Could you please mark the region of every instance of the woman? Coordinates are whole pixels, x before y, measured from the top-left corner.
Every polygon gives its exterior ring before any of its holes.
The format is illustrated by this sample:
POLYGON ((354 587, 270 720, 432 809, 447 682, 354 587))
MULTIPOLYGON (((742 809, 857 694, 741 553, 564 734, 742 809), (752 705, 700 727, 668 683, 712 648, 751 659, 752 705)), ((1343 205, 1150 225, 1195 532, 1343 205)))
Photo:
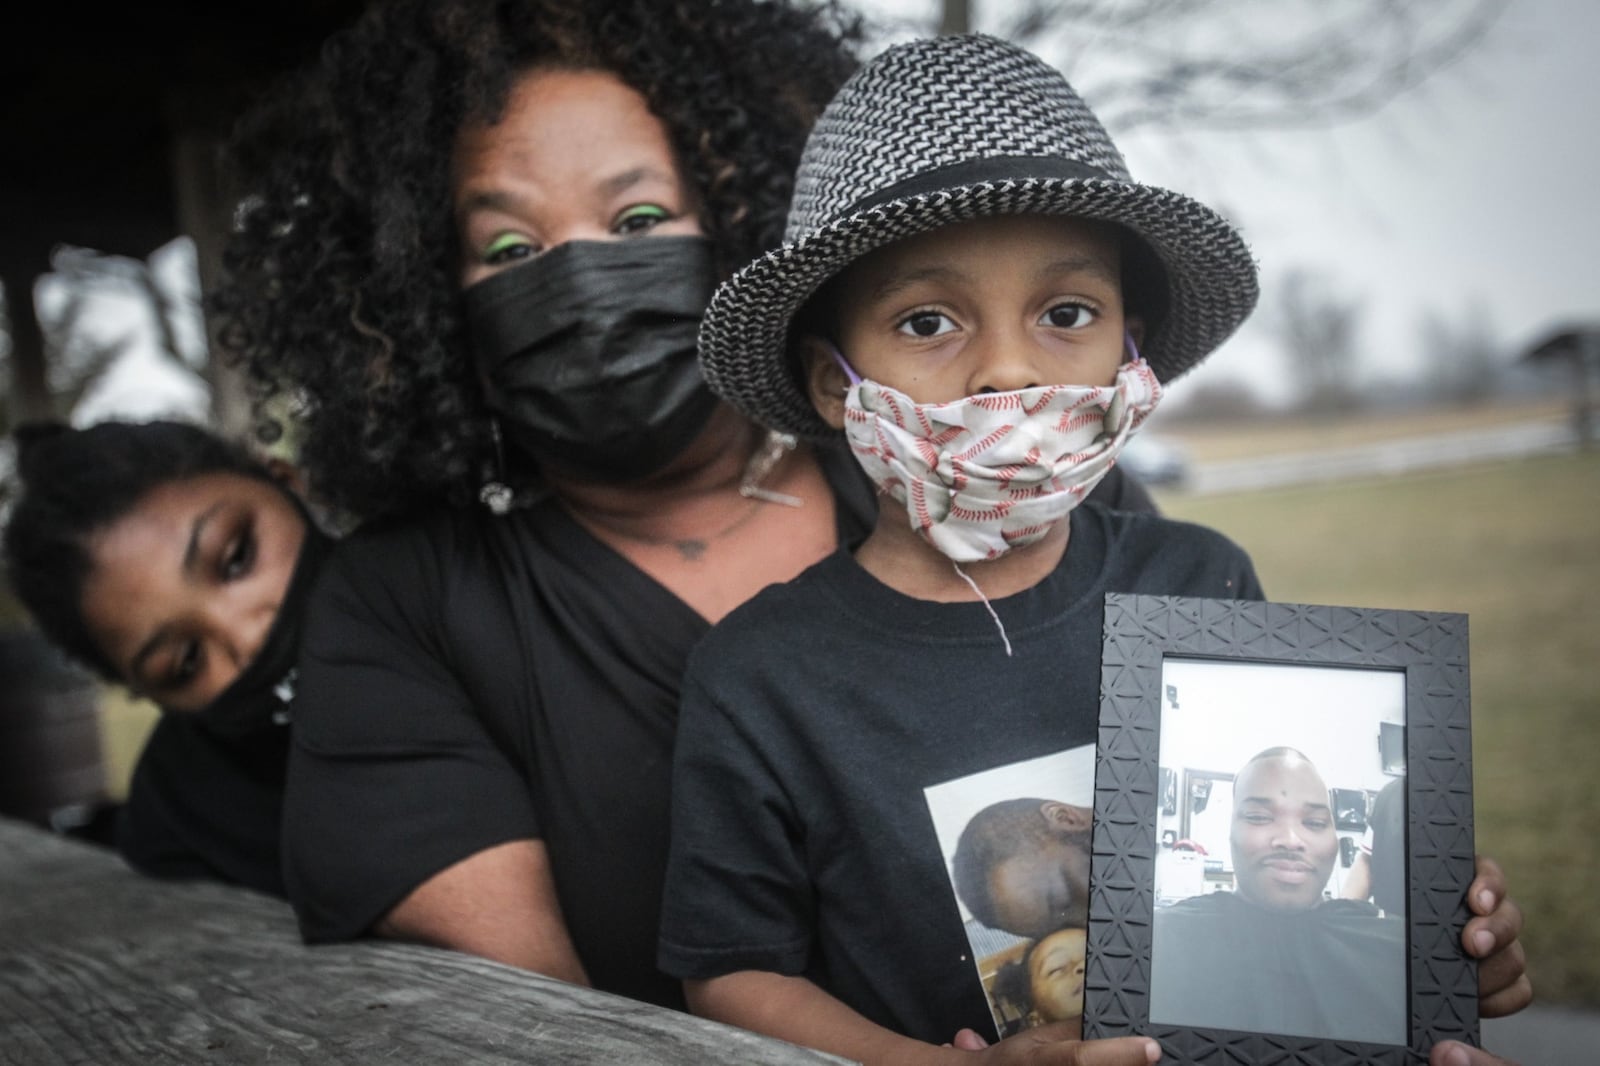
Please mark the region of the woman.
POLYGON ((322 61, 244 128, 238 157, 251 204, 228 255, 232 283, 218 297, 231 341, 268 389, 293 390, 306 410, 301 459, 317 495, 372 523, 332 559, 309 618, 284 836, 287 884, 308 940, 338 940, 371 932, 450 946, 659 1003, 681 1004, 680 990, 653 967, 677 676, 697 635, 761 585, 790 577, 865 525, 871 499, 844 457, 790 451, 709 399, 694 363, 694 326, 717 278, 777 240, 800 147, 814 116, 852 66, 853 26, 840 12, 781 3, 539 3, 526 0, 403 0, 380 5, 325 49, 322 61), (487 479, 502 510, 496 515, 474 498, 487 479))
MULTIPOLYGON (((666 792, 680 672, 689 650, 708 626, 768 583, 785 580, 870 527, 873 501, 848 454, 790 448, 709 398, 693 362, 695 324, 716 280, 778 240, 804 133, 854 63, 852 25, 837 10, 748 0, 584 4, 527 0, 401 0, 377 6, 245 129, 240 159, 251 197, 228 257, 232 283, 219 297, 230 339, 266 390, 292 390, 306 412, 301 458, 317 494, 371 522, 331 559, 308 618, 285 819, 285 875, 306 937, 315 943, 373 933, 449 946, 658 1003, 681 1004, 681 991, 652 964, 666 833, 666 792)), ((1111 479, 1112 504, 1136 502, 1134 486, 1111 479)))
POLYGON ((5 563, 13 589, 48 639, 107 679, 157 703, 164 712, 138 760, 116 830, 116 845, 132 866, 157 877, 212 877, 282 896, 278 833, 288 741, 287 718, 301 615, 326 542, 282 477, 240 449, 197 427, 169 421, 143 424, 103 423, 80 431, 56 424, 24 426, 15 433, 21 491, 4 534, 5 563))

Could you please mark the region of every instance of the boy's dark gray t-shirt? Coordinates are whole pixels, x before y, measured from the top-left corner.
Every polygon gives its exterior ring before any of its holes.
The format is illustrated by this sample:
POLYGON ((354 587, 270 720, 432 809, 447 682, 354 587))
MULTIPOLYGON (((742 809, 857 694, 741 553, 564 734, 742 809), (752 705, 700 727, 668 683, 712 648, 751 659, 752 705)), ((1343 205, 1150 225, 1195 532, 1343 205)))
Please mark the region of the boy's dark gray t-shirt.
POLYGON ((769 588, 714 629, 692 654, 685 680, 673 780, 673 836, 664 901, 660 965, 675 977, 706 978, 746 969, 804 975, 876 1023, 937 1045, 965 1027, 996 1034, 923 791, 931 785, 1093 743, 1097 737, 1103 598, 1106 591, 1258 600, 1264 596, 1247 555, 1220 533, 1150 515, 1108 511, 1090 502, 1072 512, 1070 545, 1060 566, 1035 588, 993 602, 1015 653, 1007 658, 994 622, 981 603, 938 604, 909 598, 872 579, 843 549, 786 585, 769 588))

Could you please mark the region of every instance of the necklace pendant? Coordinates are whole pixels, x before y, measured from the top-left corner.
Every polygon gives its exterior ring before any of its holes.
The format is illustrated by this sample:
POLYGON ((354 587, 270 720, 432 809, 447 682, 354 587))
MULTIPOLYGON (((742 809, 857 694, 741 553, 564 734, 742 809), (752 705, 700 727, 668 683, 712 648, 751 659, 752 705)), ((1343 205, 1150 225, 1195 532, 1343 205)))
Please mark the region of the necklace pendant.
POLYGON ((497 481, 489 481, 482 486, 479 493, 479 500, 484 505, 495 515, 502 516, 510 512, 515 502, 515 493, 509 486, 497 481))
POLYGON ((803 506, 803 500, 795 496, 763 488, 758 485, 742 484, 739 489, 740 495, 746 498, 752 498, 796 508, 803 506))
POLYGON ((781 460, 796 447, 797 438, 793 435, 770 430, 764 441, 751 456, 745 467, 738 490, 742 497, 780 504, 798 508, 804 503, 799 497, 764 488, 762 482, 781 460))

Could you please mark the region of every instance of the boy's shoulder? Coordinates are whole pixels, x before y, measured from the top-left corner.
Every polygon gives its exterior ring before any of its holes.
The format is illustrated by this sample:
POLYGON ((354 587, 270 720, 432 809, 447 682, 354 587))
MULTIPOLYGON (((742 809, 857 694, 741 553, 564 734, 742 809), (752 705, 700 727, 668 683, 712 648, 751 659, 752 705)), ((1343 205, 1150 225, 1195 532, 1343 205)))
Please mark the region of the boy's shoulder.
POLYGON ((697 660, 711 658, 727 664, 747 655, 770 659, 775 648, 787 647, 805 632, 819 626, 837 625, 845 597, 840 590, 859 575, 852 572, 857 569, 847 550, 840 549, 812 565, 791 580, 769 585, 718 621, 698 643, 688 663, 692 672, 697 660))
POLYGON ((1241 548, 1228 536, 1211 527, 1149 511, 1118 510, 1090 502, 1083 506, 1098 512, 1109 529, 1117 539, 1165 544, 1189 544, 1200 550, 1243 552, 1241 548))
POLYGON ((1228 536, 1209 527, 1148 512, 1126 512, 1085 504, 1089 516, 1097 520, 1104 533, 1109 574, 1118 591, 1225 598, 1259 599, 1264 597, 1249 554, 1228 536))

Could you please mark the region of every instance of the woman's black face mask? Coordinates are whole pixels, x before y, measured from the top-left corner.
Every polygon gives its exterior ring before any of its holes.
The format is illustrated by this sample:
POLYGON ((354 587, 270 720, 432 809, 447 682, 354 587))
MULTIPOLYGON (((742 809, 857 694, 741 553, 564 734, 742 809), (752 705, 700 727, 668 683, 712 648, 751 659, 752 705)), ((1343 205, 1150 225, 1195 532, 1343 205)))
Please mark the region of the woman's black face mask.
POLYGON ((218 737, 228 740, 243 740, 264 729, 287 724, 293 694, 300 637, 310 591, 332 540, 315 527, 308 516, 304 538, 293 572, 263 645, 242 671, 216 698, 196 713, 201 726, 218 737))
POLYGON ((489 406, 499 417, 506 437, 529 456, 609 483, 636 480, 656 472, 681 453, 706 422, 717 402, 700 375, 696 351, 697 328, 716 283, 711 244, 706 238, 677 236, 563 243, 524 264, 479 281, 464 290, 466 324, 489 406))

